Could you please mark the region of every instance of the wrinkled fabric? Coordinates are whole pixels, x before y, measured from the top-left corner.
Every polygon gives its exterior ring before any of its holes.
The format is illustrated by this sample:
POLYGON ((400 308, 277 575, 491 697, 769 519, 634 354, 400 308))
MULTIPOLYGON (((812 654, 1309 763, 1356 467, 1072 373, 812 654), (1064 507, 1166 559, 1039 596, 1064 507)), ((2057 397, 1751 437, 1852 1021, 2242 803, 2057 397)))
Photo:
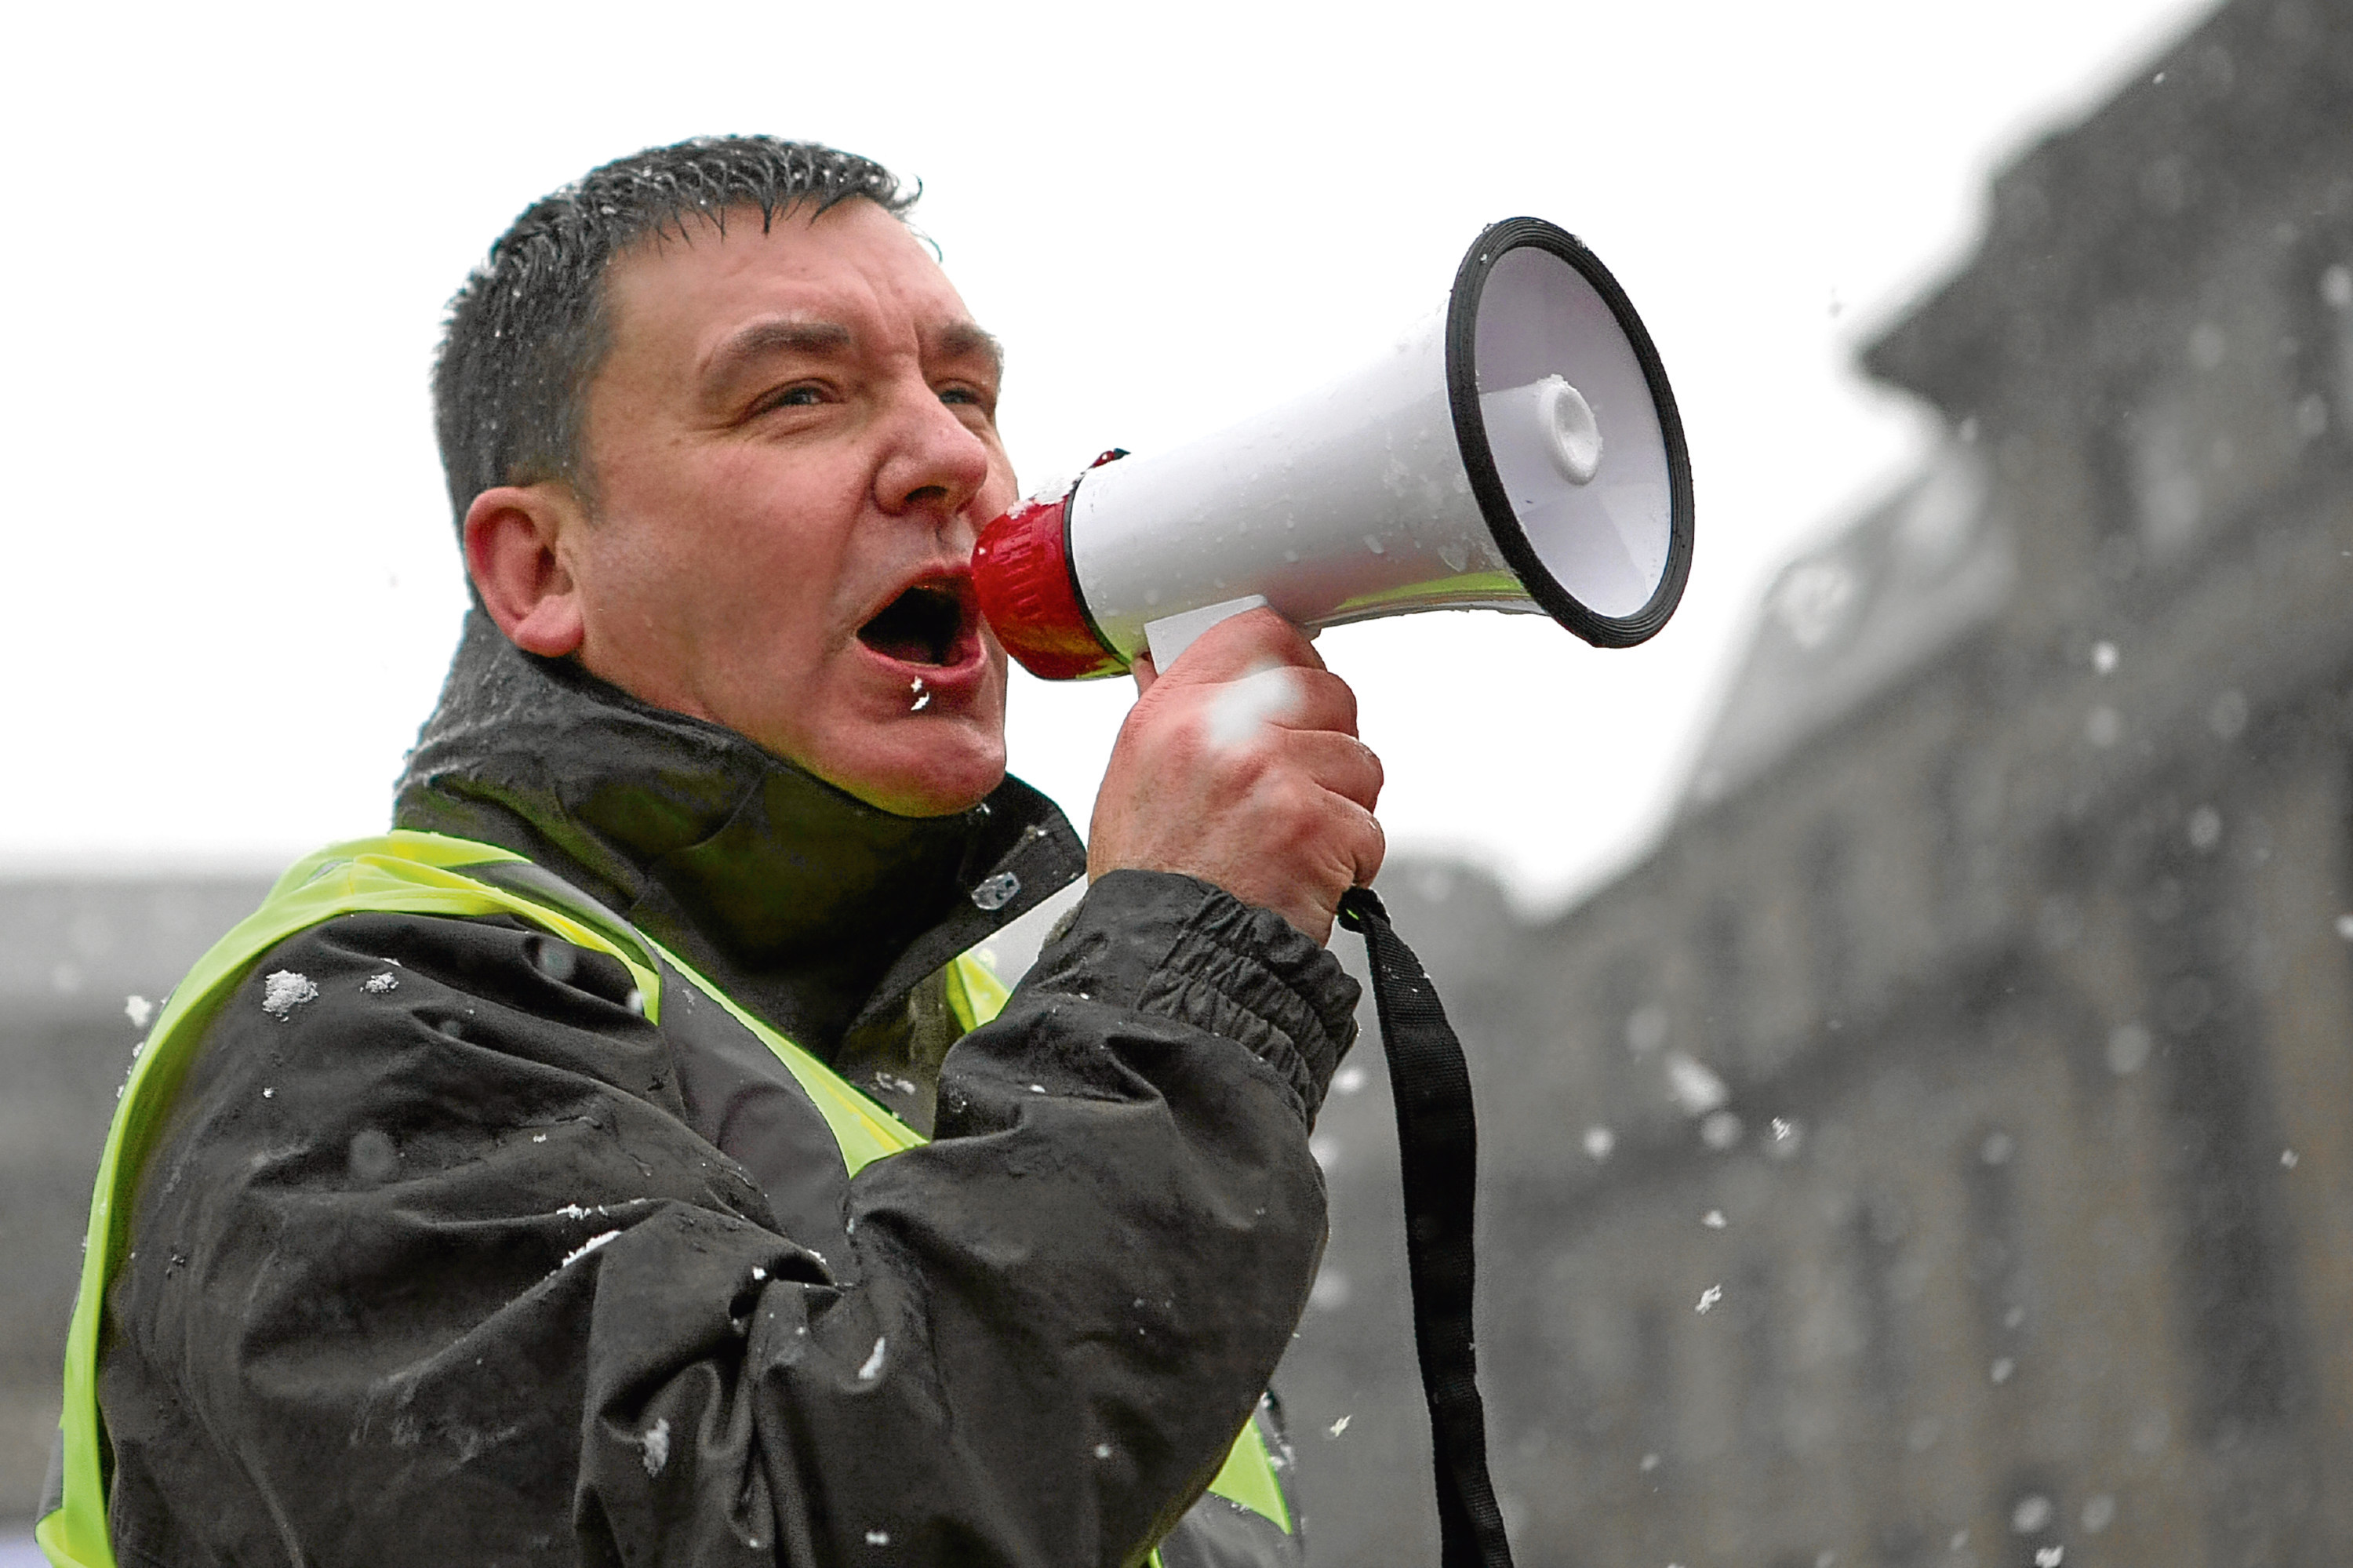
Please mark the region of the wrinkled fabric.
MULTIPOLYGON (((132 1254, 111 1293, 100 1393, 113 1458, 111 1525, 124 1563, 1129 1563, 1167 1531, 1170 1563, 1296 1562, 1299 1542, 1202 1491, 1256 1404, 1302 1310, 1324 1241, 1324 1191, 1304 1135, 1353 1029, 1354 988, 1331 958, 1276 916, 1183 876, 1123 872, 1099 880, 997 1020, 934 1055, 934 1141, 849 1176, 807 1096, 724 1011, 669 973, 659 1025, 634 1011, 623 967, 509 921, 366 914, 333 919, 274 948, 213 1019, 136 1195, 132 1254), (278 1017, 262 1007, 270 973, 300 973, 318 993, 278 1017)), ((1000 790, 989 812, 902 829, 722 731, 615 700, 588 683, 470 644, 401 791, 401 822, 505 842, 603 900, 818 1054, 922 1065, 931 951, 1043 896, 1074 839, 1041 800, 1000 790), (905 895, 929 923, 831 880, 857 859, 907 867, 905 895), (1022 896, 985 912, 970 890, 1014 863, 1022 896), (835 941, 838 927, 889 935, 884 952, 835 941), (803 897, 837 913, 814 926, 788 906, 803 897)))

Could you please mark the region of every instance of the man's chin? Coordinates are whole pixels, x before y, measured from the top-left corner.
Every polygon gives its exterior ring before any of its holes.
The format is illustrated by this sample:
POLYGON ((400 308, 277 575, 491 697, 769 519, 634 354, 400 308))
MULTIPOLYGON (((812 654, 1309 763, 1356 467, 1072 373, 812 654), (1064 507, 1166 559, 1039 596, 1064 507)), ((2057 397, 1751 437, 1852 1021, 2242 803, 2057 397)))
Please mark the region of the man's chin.
POLYGON ((944 738, 934 747, 891 747, 893 754, 841 760, 848 765, 810 769, 846 792, 880 810, 908 818, 937 818, 968 810, 992 794, 1007 777, 1006 758, 1001 742, 994 746, 961 745, 944 738))

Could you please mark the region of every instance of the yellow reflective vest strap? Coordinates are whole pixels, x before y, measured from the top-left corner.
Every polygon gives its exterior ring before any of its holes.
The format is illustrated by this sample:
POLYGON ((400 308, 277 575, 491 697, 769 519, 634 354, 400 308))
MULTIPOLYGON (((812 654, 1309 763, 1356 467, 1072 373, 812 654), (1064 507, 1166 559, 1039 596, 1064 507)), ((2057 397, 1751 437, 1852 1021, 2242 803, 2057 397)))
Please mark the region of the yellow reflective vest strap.
MULTIPOLYGON (((343 915, 375 912, 465 917, 510 915, 624 963, 636 980, 649 1019, 659 1020, 660 976, 652 952, 548 902, 461 873, 524 859, 495 845, 397 829, 390 833, 323 850, 290 869, 254 914, 235 927, 195 965, 164 1004, 132 1065, 100 1157, 65 1361, 58 1504, 37 1521, 35 1539, 54 1568, 116 1568, 108 1535, 96 1379, 105 1291, 126 1249, 133 1182, 188 1066, 203 1026, 264 953, 303 929, 343 915)), ((835 1135, 849 1171, 925 1139, 672 955, 659 956, 750 1028, 804 1087, 835 1135)), ((1211 1489, 1290 1530, 1288 1513, 1254 1423, 1246 1425, 1211 1489)), ((954 959, 947 978, 950 1010, 967 1030, 993 1019, 1008 996, 1001 981, 975 956, 954 959)))

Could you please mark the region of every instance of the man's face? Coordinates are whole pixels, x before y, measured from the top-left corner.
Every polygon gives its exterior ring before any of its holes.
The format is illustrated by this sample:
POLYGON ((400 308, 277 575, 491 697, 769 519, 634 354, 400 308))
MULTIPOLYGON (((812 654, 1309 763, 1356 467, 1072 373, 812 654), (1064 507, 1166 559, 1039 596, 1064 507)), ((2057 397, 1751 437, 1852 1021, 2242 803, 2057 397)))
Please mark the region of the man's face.
POLYGON ((977 528, 1012 502, 1015 483, 994 424, 1000 371, 996 349, 919 241, 879 206, 855 198, 812 220, 803 208, 761 230, 756 213, 731 213, 725 233, 691 222, 691 240, 649 240, 615 260, 606 277, 610 349, 590 388, 585 435, 597 514, 559 552, 580 593, 585 665, 644 701, 723 724, 868 802, 904 815, 944 815, 981 800, 1004 777, 1005 655, 976 613, 968 562, 977 528))

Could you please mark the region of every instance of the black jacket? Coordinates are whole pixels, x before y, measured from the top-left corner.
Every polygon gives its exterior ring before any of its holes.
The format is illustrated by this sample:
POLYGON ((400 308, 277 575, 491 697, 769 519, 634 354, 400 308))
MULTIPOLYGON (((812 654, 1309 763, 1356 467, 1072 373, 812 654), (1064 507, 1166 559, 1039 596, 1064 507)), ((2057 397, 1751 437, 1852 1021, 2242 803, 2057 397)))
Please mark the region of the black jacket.
MULTIPOLYGON (((849 1178, 815 1107, 745 1029, 672 975, 659 1027, 634 1012, 623 967, 507 920, 359 914, 327 922, 274 948, 215 1019, 137 1189, 131 1257, 111 1291, 100 1388, 111 1456, 111 1529, 124 1564, 1114 1563, 1133 1561, 1200 1496, 1290 1339, 1324 1245, 1324 1195, 1305 1133, 1353 1028, 1356 989, 1331 957, 1276 916, 1182 876, 1123 872, 1098 880, 997 1021, 953 1044, 937 972, 943 963, 1073 876, 1077 840, 1049 802, 1014 780, 965 816, 917 822, 869 809, 717 727, 662 712, 510 648, 477 617, 398 794, 398 822, 506 845, 625 918, 936 1138, 849 1178), (318 989, 282 1019, 261 1007, 265 976, 283 969, 318 989)), ((1271 1560, 1261 1522, 1208 1497, 1166 1544, 1169 1564, 1271 1560)))

